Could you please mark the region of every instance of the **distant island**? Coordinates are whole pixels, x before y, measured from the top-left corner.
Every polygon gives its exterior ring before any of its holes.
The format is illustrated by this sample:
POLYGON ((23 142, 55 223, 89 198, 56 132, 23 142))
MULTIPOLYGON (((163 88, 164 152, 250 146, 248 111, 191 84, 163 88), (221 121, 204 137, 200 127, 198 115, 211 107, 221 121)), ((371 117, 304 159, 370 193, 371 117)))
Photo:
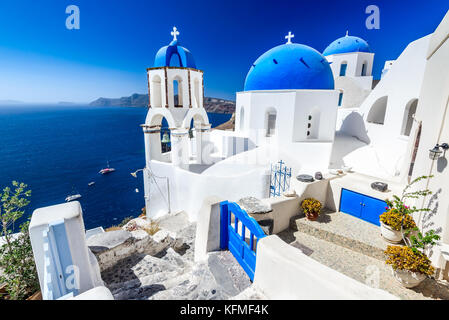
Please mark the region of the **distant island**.
MULTIPOLYGON (((147 107, 148 103, 148 94, 138 94, 136 93, 128 97, 114 98, 100 98, 94 101, 89 104, 91 106, 105 107, 110 106, 135 107, 147 107)), ((217 98, 208 97, 204 97, 204 106, 207 112, 218 113, 222 113, 231 114, 235 112, 235 102, 233 101, 217 98)))
POLYGON ((15 100, 0 100, 0 105, 13 105, 24 104, 24 102, 15 100))

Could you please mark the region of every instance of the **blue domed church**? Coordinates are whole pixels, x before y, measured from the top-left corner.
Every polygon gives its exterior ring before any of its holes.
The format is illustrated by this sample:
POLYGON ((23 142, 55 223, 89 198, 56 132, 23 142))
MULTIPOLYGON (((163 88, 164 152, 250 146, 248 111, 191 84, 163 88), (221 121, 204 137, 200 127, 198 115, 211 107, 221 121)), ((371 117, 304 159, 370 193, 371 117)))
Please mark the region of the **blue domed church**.
POLYGON ((371 91, 373 81, 372 72, 374 57, 370 47, 366 41, 359 37, 351 36, 347 32, 345 36, 337 39, 327 46, 323 53, 330 64, 335 81, 335 88, 339 93, 338 106, 342 108, 358 108, 371 91))
MULTIPOLYGON (((309 46, 292 42, 293 34, 286 35, 287 43, 275 47, 262 54, 250 67, 244 83, 244 91, 237 93, 236 104, 236 119, 235 130, 243 135, 249 136, 251 141, 256 141, 257 146, 273 142, 290 150, 300 152, 304 149, 305 144, 320 142, 333 142, 335 131, 335 124, 338 106, 338 93, 335 89, 334 77, 331 66, 325 56, 309 46)), ((328 162, 330 154, 324 155, 319 161, 328 162)))

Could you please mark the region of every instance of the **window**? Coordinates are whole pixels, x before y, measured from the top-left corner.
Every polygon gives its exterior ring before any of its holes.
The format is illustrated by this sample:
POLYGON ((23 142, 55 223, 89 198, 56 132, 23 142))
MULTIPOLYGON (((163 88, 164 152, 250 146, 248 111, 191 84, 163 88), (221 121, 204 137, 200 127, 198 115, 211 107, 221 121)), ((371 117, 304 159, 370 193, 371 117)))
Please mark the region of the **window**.
POLYGON ((404 112, 403 124, 402 125, 401 134, 406 136, 410 136, 411 131, 413 123, 414 116, 416 112, 418 101, 418 99, 413 99, 415 100, 410 101, 407 105, 404 112))
POLYGON ((182 83, 181 79, 177 77, 173 81, 173 97, 174 107, 182 107, 183 105, 183 104, 182 97, 183 99, 182 92, 182 83))
POLYGON ((194 81, 194 99, 195 97, 194 106, 196 107, 200 107, 200 88, 199 81, 200 80, 196 79, 194 81))
POLYGON ((347 63, 345 62, 341 64, 340 69, 340 76, 345 76, 346 74, 347 67, 347 63))
POLYGON ((388 96, 385 96, 380 98, 372 105, 367 117, 367 122, 372 123, 384 125, 386 113, 387 108, 388 96))
POLYGON ((367 63, 365 61, 362 66, 361 76, 366 76, 367 63))
POLYGON ((158 75, 154 75, 151 81, 150 90, 151 107, 162 107, 162 100, 161 83, 161 79, 158 75))
POLYGON ((343 93, 342 90, 339 94, 338 106, 341 106, 342 104, 343 97, 343 93))
POLYGON ((308 119, 309 121, 307 127, 308 127, 307 134, 307 139, 317 139, 319 138, 320 120, 320 112, 318 108, 314 108, 310 114, 309 113, 308 119))
POLYGON ((244 107, 242 106, 240 110, 240 130, 244 130, 244 107))
POLYGON ((271 109, 266 112, 265 123, 266 132, 266 136, 269 137, 273 136, 275 134, 276 126, 276 110, 272 109, 271 109))

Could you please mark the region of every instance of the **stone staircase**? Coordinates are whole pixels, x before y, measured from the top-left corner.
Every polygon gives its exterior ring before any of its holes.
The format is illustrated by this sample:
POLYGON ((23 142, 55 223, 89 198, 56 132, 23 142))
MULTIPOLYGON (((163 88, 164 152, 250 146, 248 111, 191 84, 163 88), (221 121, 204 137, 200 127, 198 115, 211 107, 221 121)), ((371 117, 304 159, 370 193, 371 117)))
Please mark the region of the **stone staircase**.
POLYGON ((207 261, 197 263, 193 262, 194 252, 195 224, 190 224, 184 215, 180 214, 167 217, 158 223, 162 229, 176 234, 176 238, 182 240, 181 245, 178 240, 175 247, 170 247, 153 256, 148 254, 137 253, 121 260, 111 267, 102 272, 102 278, 106 285, 111 291, 116 300, 202 300, 229 299, 239 294, 252 285, 249 278, 229 251, 222 251, 210 253, 207 261))
POLYGON ((282 239, 293 246, 299 249, 305 254, 323 264, 367 285, 385 290, 402 299, 449 299, 449 284, 445 281, 439 281, 432 279, 427 279, 417 287, 413 289, 404 288, 394 278, 390 267, 385 265, 383 252, 389 244, 381 238, 379 227, 341 212, 332 212, 325 209, 316 221, 309 221, 303 216, 296 216, 291 219, 290 228, 277 235, 282 239))

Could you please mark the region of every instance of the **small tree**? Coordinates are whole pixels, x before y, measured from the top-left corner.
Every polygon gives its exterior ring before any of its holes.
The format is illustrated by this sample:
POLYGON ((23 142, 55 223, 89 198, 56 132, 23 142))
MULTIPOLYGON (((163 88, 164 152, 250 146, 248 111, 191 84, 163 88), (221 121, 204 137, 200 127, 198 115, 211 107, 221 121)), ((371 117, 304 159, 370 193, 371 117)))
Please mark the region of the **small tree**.
POLYGON ((9 299, 23 299, 36 291, 39 287, 39 283, 30 240, 28 230, 29 220, 20 226, 21 231, 16 236, 12 234, 16 221, 22 217, 24 213, 23 208, 29 204, 28 198, 31 196, 31 191, 27 189, 27 184, 12 181, 13 189, 6 187, 0 195, 0 213, 1 235, 6 243, 0 247, 0 284, 5 284, 9 299))

